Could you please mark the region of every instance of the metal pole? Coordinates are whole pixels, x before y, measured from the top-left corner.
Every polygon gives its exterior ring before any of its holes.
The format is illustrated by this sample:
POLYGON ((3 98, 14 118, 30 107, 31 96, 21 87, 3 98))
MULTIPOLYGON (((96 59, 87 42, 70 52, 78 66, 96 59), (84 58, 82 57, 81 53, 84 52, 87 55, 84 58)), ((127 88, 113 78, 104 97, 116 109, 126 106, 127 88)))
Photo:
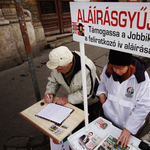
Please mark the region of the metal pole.
POLYGON ((33 84, 36 97, 37 101, 41 100, 40 92, 39 89, 37 81, 36 76, 34 65, 32 54, 32 52, 31 48, 28 34, 25 20, 23 10, 23 8, 21 4, 21 0, 14 0, 16 8, 18 18, 19 22, 22 35, 23 41, 24 43, 27 56, 29 67, 32 79, 33 84))
POLYGON ((80 49, 81 59, 81 63, 82 77, 83 91, 84 105, 84 109, 85 123, 85 129, 86 131, 89 130, 88 121, 88 109, 87 98, 87 94, 86 81, 86 77, 85 62, 85 50, 84 43, 79 42, 81 43, 79 43, 80 49))

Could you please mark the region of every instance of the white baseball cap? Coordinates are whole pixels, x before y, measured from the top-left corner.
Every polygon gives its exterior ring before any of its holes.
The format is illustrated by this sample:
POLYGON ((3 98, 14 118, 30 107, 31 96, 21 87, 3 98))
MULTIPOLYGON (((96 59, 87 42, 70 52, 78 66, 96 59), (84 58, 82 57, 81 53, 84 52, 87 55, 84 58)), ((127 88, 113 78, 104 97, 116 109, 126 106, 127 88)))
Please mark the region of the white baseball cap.
POLYGON ((62 46, 58 47, 52 50, 49 54, 49 60, 46 64, 48 68, 53 69, 57 68, 59 66, 65 66, 69 64, 71 61, 72 63, 73 57, 73 55, 71 51, 65 46, 62 46))

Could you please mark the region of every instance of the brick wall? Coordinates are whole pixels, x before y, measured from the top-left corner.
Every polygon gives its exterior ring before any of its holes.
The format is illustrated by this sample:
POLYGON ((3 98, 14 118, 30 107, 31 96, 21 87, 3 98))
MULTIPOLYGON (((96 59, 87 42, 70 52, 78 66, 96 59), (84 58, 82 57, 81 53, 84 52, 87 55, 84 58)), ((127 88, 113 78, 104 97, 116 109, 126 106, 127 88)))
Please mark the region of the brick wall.
POLYGON ((14 0, 0 0, 0 8, 14 8, 15 7, 14 0))
POLYGON ((20 0, 22 1, 22 5, 24 9, 26 9, 30 11, 32 15, 32 20, 35 32, 36 39, 37 45, 37 47, 41 50, 43 50, 46 46, 47 42, 46 41, 44 32, 43 27, 40 20, 39 15, 38 8, 36 0, 20 0))
POLYGON ((38 9, 37 5, 36 0, 22 0, 22 5, 24 9, 28 9, 31 13, 32 14, 33 22, 34 26, 36 26, 36 24, 40 22, 39 16, 38 9))
MULTIPOLYGON (((10 68, 23 62, 26 61, 26 54, 24 44, 23 42, 17 15, 16 13, 15 2, 14 0, 0 0, 0 37, 8 36, 8 40, 7 38, 0 38, 0 44, 3 48, 0 48, 0 70, 4 70, 10 68), (12 35, 12 37, 10 41, 10 35, 12 35), (14 45, 12 47, 11 43, 12 44, 14 45), (4 57, 3 53, 4 54, 6 55, 4 57), (11 58, 11 61, 7 61, 10 60, 11 58)), ((22 5, 24 10, 25 9, 26 9, 30 11, 32 16, 32 22, 31 19, 29 11, 25 11, 25 16, 26 24, 30 41, 31 49, 32 49, 33 57, 39 56, 39 52, 45 48, 47 44, 45 37, 43 28, 39 19, 38 10, 36 2, 36 0, 21 0, 22 5)))
MULTIPOLYGON (((23 8, 26 9, 27 9, 31 12, 33 21, 33 25, 36 26, 38 23, 38 25, 41 24, 39 17, 37 4, 36 1, 37 0, 21 0, 23 8)), ((14 0, 0 0, 0 9, 3 8, 15 8, 15 5, 14 0)))

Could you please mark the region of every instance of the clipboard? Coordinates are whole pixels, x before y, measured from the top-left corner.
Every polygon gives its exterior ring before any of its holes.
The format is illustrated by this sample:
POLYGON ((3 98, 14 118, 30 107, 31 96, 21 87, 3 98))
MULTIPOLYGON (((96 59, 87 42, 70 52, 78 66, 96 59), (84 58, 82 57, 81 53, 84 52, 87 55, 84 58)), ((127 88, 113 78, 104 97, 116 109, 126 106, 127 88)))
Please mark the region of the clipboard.
POLYGON ((36 116, 50 121, 56 123, 54 124, 60 125, 67 119, 74 110, 74 109, 64 106, 52 103, 50 103, 39 112, 34 116, 36 116))

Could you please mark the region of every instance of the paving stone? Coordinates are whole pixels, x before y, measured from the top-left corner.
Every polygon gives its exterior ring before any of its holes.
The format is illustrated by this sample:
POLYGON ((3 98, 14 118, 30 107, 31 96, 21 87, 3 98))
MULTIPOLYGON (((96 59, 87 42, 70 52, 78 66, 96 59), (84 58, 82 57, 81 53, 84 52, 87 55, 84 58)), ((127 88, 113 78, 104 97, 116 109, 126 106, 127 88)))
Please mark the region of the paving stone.
POLYGON ((8 147, 8 148, 5 149, 7 150, 18 150, 16 148, 12 148, 8 147))
POLYGON ((69 36, 73 35, 71 34, 73 33, 63 33, 65 34, 60 34, 52 36, 46 36, 46 41, 49 42, 62 38, 69 36))
POLYGON ((62 38, 52 42, 48 42, 47 46, 50 48, 54 48, 60 46, 64 44, 69 43, 73 41, 73 37, 71 36, 63 38, 62 38))
POLYGON ((61 46, 64 42, 61 40, 57 41, 56 42, 56 47, 61 46))
MULTIPOLYGON (((30 105, 35 103, 36 99, 35 100, 34 95, 35 93, 29 88, 33 86, 28 86, 29 82, 28 83, 29 78, 28 77, 30 76, 22 77, 20 77, 20 74, 28 74, 28 64, 26 61, 23 65, 15 67, 5 71, 1 72, 1 83, 2 85, 1 92, 3 95, 1 98, 2 102, 1 108, 8 108, 1 111, 6 113, 5 114, 9 114, 15 118, 15 122, 19 122, 19 128, 17 125, 17 127, 10 123, 13 123, 13 121, 9 122, 7 122, 11 119, 9 119, 5 121, 5 119, 9 118, 4 115, 1 116, 5 116, 4 117, 1 122, 2 125, 1 136, 0 145, 3 146, 3 144, 5 149, 4 149, 0 147, 0 150, 49 150, 50 146, 49 137, 43 139, 43 133, 37 130, 34 130, 35 127, 30 126, 30 123, 20 117, 15 117, 15 110, 19 110, 17 109, 20 108, 19 111, 21 111, 30 106, 30 105), (6 100, 6 104, 2 104, 5 102, 5 99, 11 99, 12 103, 9 106, 6 100), (14 91, 14 86, 17 90, 19 94, 17 98, 16 96, 16 92, 15 91, 12 95, 11 91, 14 91), (17 137, 18 135, 22 135, 29 136, 29 138, 27 137, 17 137), (16 99, 22 99, 17 104, 15 103, 16 99), (11 93, 8 95, 4 95, 3 92, 4 94, 7 88, 7 93, 11 93), (8 133, 10 132, 13 131, 13 134, 9 135, 8 133), (8 83, 12 83, 10 87, 8 87, 8 83), (11 139, 9 138, 13 136, 17 136, 11 139), (15 109, 11 111, 10 111, 13 107, 15 109), (42 141, 45 142, 41 145, 42 141), (25 82, 22 82, 23 78, 25 82), (23 87, 26 87, 24 91, 23 87), (13 125, 14 127, 12 131, 12 127, 13 125), (36 147, 30 147, 31 145, 36 147), (17 73, 14 75, 15 71, 17 73), (19 129, 20 125, 21 123, 21 129, 20 127, 19 129), (21 82, 20 82, 20 78, 21 78, 21 82), (22 72, 21 70, 23 70, 23 73, 22 72), (28 93, 30 94, 25 94, 28 93)), ((94 60, 97 70, 98 75, 100 75, 103 68, 103 63, 104 65, 105 60, 100 59, 104 57, 105 57, 106 61, 108 60, 108 56, 105 55, 108 54, 108 50, 103 48, 97 48, 97 47, 86 44, 85 47, 87 56, 93 60, 94 60), (102 60, 99 63, 98 59, 102 60)), ((47 77, 49 76, 49 72, 45 64, 42 67, 41 68, 37 68, 37 75, 41 78, 37 79, 42 90, 41 94, 45 92, 45 86, 47 83, 47 77)), ((51 50, 52 49, 49 49, 43 53, 42 57, 35 59, 36 65, 41 61, 41 59, 45 62, 46 59, 48 62, 48 55, 51 50)), ((66 45, 69 49, 74 50, 79 50, 79 46, 78 42, 67 43, 66 45)), ((67 96, 67 93, 63 87, 62 86, 57 94, 58 98, 59 97, 63 95, 67 96)), ((150 126, 150 122, 144 129, 141 135, 142 136, 143 136, 149 132, 150 126)), ((148 67, 149 67, 147 71, 148 71, 150 76, 150 64, 149 62, 148 67)), ((148 58, 147 62, 150 60, 148 58)))
POLYGON ((33 138, 32 138, 30 142, 30 147, 34 147, 41 146, 45 141, 45 140, 44 136, 38 136, 33 138))
POLYGON ((28 137, 14 137, 10 139, 5 145, 7 147, 11 147, 22 148, 26 147, 29 139, 28 137))
POLYGON ((32 149, 35 150, 50 150, 50 144, 46 144, 46 145, 40 147, 34 148, 32 149))

